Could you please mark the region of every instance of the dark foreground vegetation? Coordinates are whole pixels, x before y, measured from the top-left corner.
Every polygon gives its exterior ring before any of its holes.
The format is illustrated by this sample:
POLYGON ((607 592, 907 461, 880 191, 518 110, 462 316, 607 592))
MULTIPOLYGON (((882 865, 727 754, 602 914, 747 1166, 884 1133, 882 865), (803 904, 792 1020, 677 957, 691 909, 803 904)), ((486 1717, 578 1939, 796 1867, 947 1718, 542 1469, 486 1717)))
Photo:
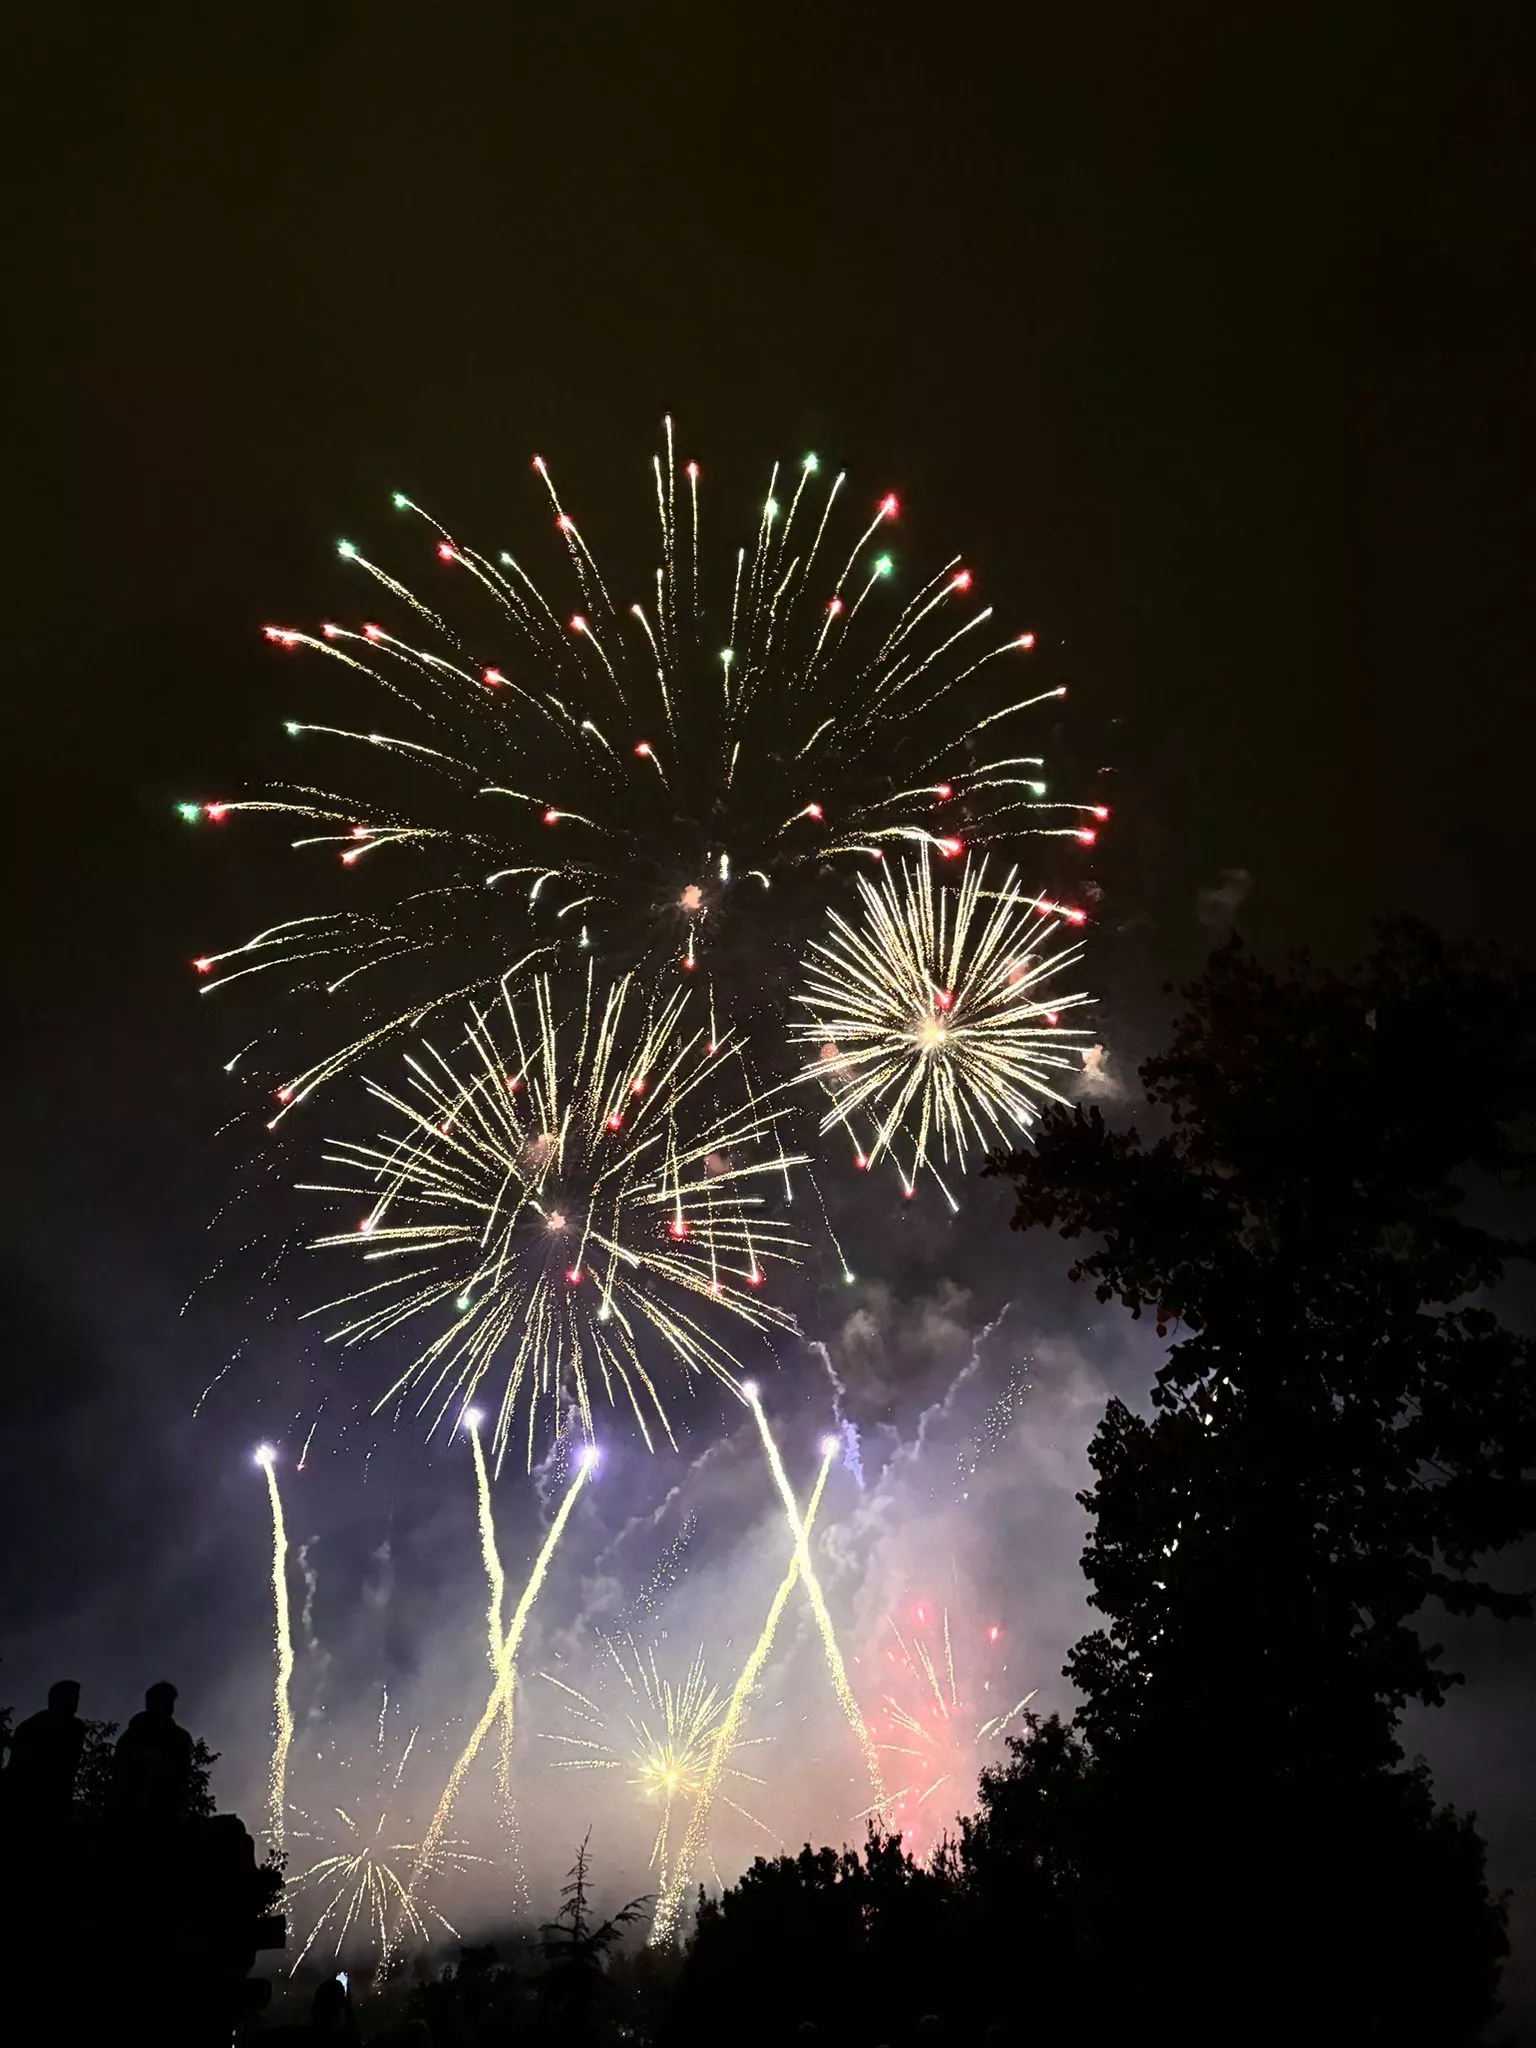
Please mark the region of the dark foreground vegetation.
MULTIPOLYGON (((1536 1530, 1534 1346, 1499 1315, 1534 1248, 1516 1222, 1530 1187, 1536 987, 1522 968, 1399 920, 1348 977, 1295 961, 1276 975, 1229 946, 1192 988, 1168 1052, 1142 1069, 1149 1107, 1135 1127, 1111 1128, 1096 1110, 1053 1112, 1030 1151, 988 1163, 1017 1188, 1016 1228, 1048 1228, 1075 1242, 1073 1276, 1171 1340, 1146 1413, 1112 1402, 1093 1440, 1086 1571, 1101 1624, 1068 1659, 1082 1703, 1072 1723, 1040 1721, 981 1782, 975 1812, 926 1869, 885 1838, 758 1863, 718 1900, 702 1899, 686 1951, 660 1957, 624 1939, 647 1918, 640 1900, 605 1921, 593 1909, 584 1847, 556 1918, 527 1959, 470 1949, 435 1981, 381 1987, 365 2001, 322 1992, 315 2027, 455 2047, 499 2042, 708 2044, 1171 2043, 1466 2043, 1494 2025, 1505 1927, 1472 1819, 1438 1805, 1425 1769, 1405 1761, 1397 1729, 1409 1702, 1438 1707, 1457 1680, 1428 1634, 1437 1612, 1528 1618, 1530 1599, 1496 1574, 1497 1556, 1536 1530)), ((191 1907, 210 1821, 185 1802, 174 1815, 78 1755, 46 1822, 15 1792, 24 1728, 7 1774, 4 1920, 53 1959, 128 1978, 132 1950, 222 1986, 216 2031, 135 2038, 227 2040, 277 1876, 231 1853, 219 1965, 191 1907)))

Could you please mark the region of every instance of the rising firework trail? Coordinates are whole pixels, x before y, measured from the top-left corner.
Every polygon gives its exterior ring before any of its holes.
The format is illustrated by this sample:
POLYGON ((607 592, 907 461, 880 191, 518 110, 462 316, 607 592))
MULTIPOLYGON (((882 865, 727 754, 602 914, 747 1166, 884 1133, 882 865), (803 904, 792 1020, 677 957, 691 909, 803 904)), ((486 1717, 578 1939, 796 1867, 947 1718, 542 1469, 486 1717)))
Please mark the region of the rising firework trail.
MULTIPOLYGON (((606 1706, 547 1672, 540 1674, 563 1695, 567 1711, 584 1733, 554 1732, 546 1738, 575 1753, 556 1761, 556 1769, 624 1772, 626 1785, 657 1815, 650 1860, 663 1892, 669 1887, 675 1815, 699 1797, 730 1702, 706 1679, 702 1649, 679 1681, 662 1674, 653 1645, 642 1648, 629 1638, 620 1646, 605 1636, 602 1644, 610 1691, 618 1691, 617 1703, 606 1706)), ((744 1807, 720 1793, 726 1804, 757 1826, 763 1827, 744 1807)), ((754 1784, 763 1782, 733 1769, 728 1775, 754 1784)))
MULTIPOLYGON (((489 1662, 494 1673, 498 1664, 504 1637, 505 1576, 499 1553, 493 1511, 490 1480, 480 1436, 481 1414, 472 1408, 463 1417, 470 1438, 475 1471, 478 1521, 482 1558, 488 1582, 487 1633, 489 1662)), ((497 1789, 503 1820, 511 1825, 513 1810, 511 1760, 514 1729, 514 1697, 508 1693, 498 1728, 497 1789)))
POLYGON ((452 1770, 423 1841, 410 1885, 414 1894, 419 1879, 429 1874, 463 1781, 487 1735, 504 1710, 515 1688, 517 1656, 526 1624, 570 1515, 597 1459, 597 1447, 589 1444, 581 1453, 574 1478, 565 1493, 531 1571, 499 1651, 492 1689, 485 1707, 452 1770))
MULTIPOLYGON (((798 1565, 823 1641, 824 1651, 833 1687, 863 1758, 874 1795, 873 1811, 884 1816, 886 1800, 879 1755, 851 1687, 833 1625, 810 1554, 808 1533, 789 1485, 778 1447, 769 1430, 756 1386, 744 1387, 795 1544, 798 1565)), ((840 1447, 840 1438, 828 1439, 834 1451, 840 1447)))
POLYGON ((275 1679, 274 1684, 274 1743, 268 1782, 268 1836, 273 1850, 283 1851, 287 1800, 286 1782, 288 1757, 295 1730, 289 1695, 294 1665, 287 1580, 287 1539, 281 1499, 275 1475, 276 1452, 271 1445, 261 1445, 254 1458, 266 1475, 272 1519, 273 1541, 272 1583, 274 1610, 275 1679))
POLYGON ((801 1560, 822 1499, 828 1477, 839 1450, 839 1439, 825 1439, 822 1461, 802 1522, 804 1542, 797 1540, 792 1560, 776 1591, 759 1636, 735 1684, 716 1734, 669 1884, 663 1888, 650 1936, 653 1945, 669 1945, 677 1936, 684 1899, 692 1873, 706 1850, 714 1802, 738 1742, 743 1718, 760 1681, 784 1611, 801 1575, 801 1560))
POLYGON ((1051 1077, 1079 1069, 1084 1032, 1058 1029, 1062 1014, 1092 1000, 1084 991, 1060 991, 1055 980, 1082 957, 1082 944, 1052 945, 1062 925, 1082 924, 1083 915, 1024 892, 1014 871, 989 891, 986 860, 967 861, 954 886, 937 882, 927 861, 891 863, 876 883, 860 877, 858 917, 830 914, 830 936, 811 943, 794 1003, 803 1015, 792 1035, 817 1053, 802 1072, 830 1097, 821 1129, 847 1129, 861 1168, 893 1160, 909 1196, 922 1172, 933 1173, 953 1209, 958 1206, 942 1171, 959 1172, 976 1152, 1026 1133, 1042 1100, 1062 1101, 1051 1077))
POLYGON ((499 1462, 516 1433, 531 1466, 539 1417, 573 1400, 589 1438, 595 1397, 628 1403, 649 1446, 654 1427, 673 1440, 663 1388, 652 1375, 641 1338, 685 1380, 712 1377, 735 1392, 738 1366, 721 1330, 794 1330, 792 1314, 764 1297, 771 1272, 799 1250, 787 1223, 766 1211, 804 1155, 787 1155, 779 1134, 788 1103, 765 1104, 751 1087, 733 1041, 715 1035, 685 989, 649 996, 629 976, 600 992, 588 967, 582 998, 565 1005, 550 978, 471 1016, 455 1045, 424 1043, 408 1058, 402 1087, 369 1086, 390 1127, 372 1142, 334 1141, 326 1159, 341 1175, 317 1191, 347 1198, 353 1222, 316 1246, 362 1257, 367 1281, 321 1310, 338 1342, 350 1346, 409 1326, 432 1334, 376 1407, 410 1397, 439 1424, 486 1390, 497 1399, 492 1439, 499 1462))
POLYGON ((288 993, 275 1120, 378 1043, 543 957, 593 951, 620 968, 643 960, 742 989, 776 987, 832 893, 894 852, 946 859, 1042 833, 1091 845, 1104 809, 1051 800, 1038 754, 1018 751, 1065 687, 1034 677, 1035 634, 999 626, 960 557, 913 575, 893 544, 901 510, 894 494, 862 498, 808 455, 757 503, 744 541, 717 559, 701 542, 704 492, 697 462, 678 469, 670 420, 656 461, 654 566, 604 573, 541 457, 531 465, 547 562, 464 540, 398 492, 400 575, 348 539, 337 552, 368 593, 366 605, 319 624, 267 626, 268 641, 306 668, 291 677, 302 715, 286 719, 295 778, 266 789, 177 806, 186 819, 226 830, 248 820, 287 832, 302 861, 340 865, 343 897, 319 882, 309 909, 194 962, 209 992, 257 981, 288 993))

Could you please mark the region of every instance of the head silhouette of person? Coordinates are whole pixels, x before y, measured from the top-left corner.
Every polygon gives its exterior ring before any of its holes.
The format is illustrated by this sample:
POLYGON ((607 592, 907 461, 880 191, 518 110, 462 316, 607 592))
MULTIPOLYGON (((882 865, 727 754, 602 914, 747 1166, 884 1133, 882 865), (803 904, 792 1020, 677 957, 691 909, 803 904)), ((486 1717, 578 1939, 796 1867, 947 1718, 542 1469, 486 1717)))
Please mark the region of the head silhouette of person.
POLYGON ((81 1690, 79 1682, 72 1680, 59 1680, 50 1687, 48 1695, 48 1712, 64 1717, 72 1717, 78 1712, 81 1690))
POLYGON ((312 2001, 310 2019, 311 2029, 340 2032, 347 2028, 347 1991, 337 1978, 332 1977, 321 1983, 317 1988, 312 2001))
POLYGON ((157 1719, 173 1720, 178 1688, 167 1681, 160 1681, 148 1688, 145 1695, 145 1710, 157 1719))

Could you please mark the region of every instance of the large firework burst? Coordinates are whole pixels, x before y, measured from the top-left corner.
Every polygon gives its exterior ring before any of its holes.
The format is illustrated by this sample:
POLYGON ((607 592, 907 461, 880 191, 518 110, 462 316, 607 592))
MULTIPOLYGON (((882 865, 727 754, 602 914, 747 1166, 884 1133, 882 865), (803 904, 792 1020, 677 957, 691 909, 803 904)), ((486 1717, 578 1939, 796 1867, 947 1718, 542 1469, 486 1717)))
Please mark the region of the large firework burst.
MULTIPOLYGON (((601 1640, 607 1677, 606 1700, 602 1704, 547 1672, 540 1674, 563 1695, 567 1711, 585 1733, 551 1732, 547 1738, 576 1753, 560 1758, 555 1768, 623 1772, 626 1784, 655 1815, 656 1825, 650 1860, 665 1890, 672 1862, 674 1819, 695 1801, 704 1782, 729 1701, 707 1680, 701 1649, 679 1681, 662 1675, 654 1646, 640 1647, 629 1637, 620 1645, 605 1637, 601 1640)), ((715 1796, 760 1828, 764 1825, 723 1791, 715 1796)), ((735 1782, 759 1784, 763 1781, 730 1765, 725 1774, 735 1782)))
POLYGON ((877 1720, 881 1750, 899 1787, 889 1795, 895 1823, 909 1841, 928 1846, 941 1834, 949 1816, 974 1800, 979 1771, 1004 1738, 1021 1730, 1023 1712, 1035 1695, 1033 1688, 1020 1697, 1012 1696, 1001 1627, 962 1624, 959 1660, 949 1611, 920 1604, 905 1632, 889 1617, 889 1639, 883 1651, 887 1688, 877 1720), (939 1795, 957 1802, 947 1808, 939 1795))
POLYGON ((1061 921, 1081 922, 1083 916, 1024 893, 1013 871, 998 889, 987 891, 985 859, 967 862, 956 887, 937 883, 927 860, 890 864, 876 883, 860 877, 858 921, 831 913, 831 936, 811 943, 795 1003, 805 1016, 792 1035, 819 1052, 803 1073, 826 1088, 830 1101, 821 1128, 846 1127, 854 1139, 857 1164, 872 1167, 885 1156, 895 1161, 909 1195, 922 1171, 932 1172, 954 1207, 940 1167, 960 1168, 969 1152, 1028 1128, 1040 1098, 1060 1100, 1048 1077, 1079 1065, 1069 1041, 1088 1034, 1058 1029, 1060 1014, 1091 999, 1083 992, 1055 993, 1053 980, 1082 956, 1080 943, 1050 950, 1061 921))
POLYGON ((356 1204, 350 1228, 316 1242, 362 1256, 369 1278, 321 1310, 343 1344, 377 1338, 408 1323, 433 1333, 377 1405, 411 1394, 438 1422, 482 1396, 494 1407, 494 1451, 502 1458, 520 1416, 531 1463, 538 1414, 572 1400, 590 1437, 593 1398, 629 1402, 649 1445, 653 1423, 672 1436, 655 1364, 736 1386, 736 1360, 714 1325, 793 1330, 793 1316, 761 1295, 769 1266, 792 1259, 797 1241, 765 1204, 801 1159, 786 1154, 778 1137, 784 1106, 764 1107, 732 1042, 711 1038, 686 989, 647 997, 628 976, 600 993, 589 968, 583 997, 563 1013, 552 980, 540 975, 523 997, 476 1009, 452 1049, 423 1042, 407 1059, 403 1086, 368 1085, 391 1124, 376 1140, 332 1142, 325 1157, 347 1177, 321 1189, 356 1204))
POLYGON ((834 880, 905 847, 948 856, 1041 830, 1091 842, 1103 808, 1049 801, 1037 756, 1015 752, 1022 715, 1065 691, 1028 680, 1032 632, 1000 632, 958 556, 921 581, 904 576, 888 541, 898 502, 887 494, 845 523, 842 474, 824 486, 814 456, 784 476, 776 465, 750 537, 715 568, 702 544, 699 465, 676 463, 671 422, 653 467, 660 556, 648 572, 626 564, 618 597, 540 459, 533 464, 565 555, 563 597, 512 554, 472 546, 398 494, 399 513, 426 526, 430 597, 345 541, 340 554, 375 586, 379 617, 265 630, 278 647, 322 658, 334 687, 315 703, 312 669, 286 728, 304 759, 295 779, 252 794, 180 807, 190 819, 266 813, 298 825, 295 846, 341 862, 304 911, 196 963, 210 990, 258 973, 313 1001, 279 1090, 284 1110, 379 1038, 496 981, 539 949, 594 949, 617 968, 650 956, 690 968, 728 958, 735 995, 781 977, 834 880))

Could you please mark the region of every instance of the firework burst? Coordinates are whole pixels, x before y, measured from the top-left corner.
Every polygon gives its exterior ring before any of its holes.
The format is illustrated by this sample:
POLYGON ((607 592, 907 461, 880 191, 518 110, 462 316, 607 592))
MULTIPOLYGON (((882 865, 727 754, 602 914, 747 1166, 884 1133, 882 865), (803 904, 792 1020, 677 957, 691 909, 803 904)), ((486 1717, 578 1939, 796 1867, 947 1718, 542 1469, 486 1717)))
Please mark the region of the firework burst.
MULTIPOLYGON (((626 1785, 657 1815, 650 1860, 664 1891, 669 1883, 674 1817, 695 1803, 703 1786, 730 1700, 707 1681, 701 1649, 679 1682, 661 1675, 654 1647, 643 1649, 627 1637, 621 1647, 605 1637, 602 1646, 615 1703, 600 1704, 548 1672, 540 1674, 563 1695, 567 1711, 588 1733, 550 1733, 547 1738, 576 1753, 560 1759, 554 1768, 624 1772, 626 1785)), ((758 1827, 765 1825, 722 1791, 715 1796, 758 1827)), ((739 1782, 759 1784, 763 1781, 728 1765, 724 1774, 739 1782)))
POLYGON ((392 1766, 387 1760, 389 1709, 387 1691, 382 1698, 375 1749, 363 1768, 367 1779, 354 1801, 312 1814, 295 1807, 290 1839, 306 1844, 316 1859, 288 1881, 288 1893, 301 1911, 311 1914, 310 1928, 291 1969, 292 1975, 316 1949, 338 1962, 350 1955, 365 1955, 385 1967, 406 1940, 430 1941, 434 1932, 458 1935, 446 1916, 422 1896, 431 1878, 488 1862, 469 1854, 460 1842, 438 1841, 427 1868, 417 1867, 408 1880, 397 1861, 419 1857, 419 1843, 398 1838, 411 1821, 401 1810, 401 1783, 420 1730, 412 1729, 392 1766))
POLYGON ((1062 1013, 1092 999, 1085 993, 1050 993, 1050 983, 1081 957, 1081 944, 1049 950, 1062 922, 1082 922, 1080 914, 1024 894, 1013 871, 999 890, 985 889, 986 861, 967 862, 956 887, 938 884, 928 862, 891 864, 877 883, 861 878, 858 922, 833 912, 831 937, 812 943, 794 1002, 805 1015, 792 1035, 818 1051, 802 1075, 824 1087, 831 1099, 821 1129, 846 1128, 861 1168, 892 1159, 910 1196, 922 1171, 934 1174, 952 1207, 957 1206, 940 1168, 959 1169, 970 1152, 1029 1128, 1040 1098, 1060 1100, 1048 1076, 1078 1066, 1069 1041, 1090 1035, 1057 1028, 1062 1013))
POLYGON ((965 1626, 958 1670, 949 1610, 917 1606, 908 1632, 889 1619, 890 1638, 884 1650, 888 1689, 880 1709, 881 1748, 900 1787, 889 1796, 897 1828, 910 1840, 930 1840, 942 1830, 944 1817, 932 1803, 947 1786, 958 1807, 973 1799, 980 1770, 1003 1738, 1016 1731, 1035 1690, 1011 1698, 1000 1626, 965 1626))
POLYGON ((629 1403, 650 1446, 653 1424, 672 1437, 662 1393, 643 1354, 646 1335, 683 1375, 736 1386, 736 1359, 695 1309, 759 1332, 795 1328, 791 1314, 763 1298, 769 1267, 792 1258, 798 1243, 764 1205, 802 1158, 786 1155, 778 1138, 783 1109, 762 1106, 733 1046, 691 1026, 687 991, 646 1000, 627 977, 600 994, 588 969, 585 998, 562 1017, 551 980, 538 976, 526 999, 476 1011, 452 1054, 424 1044, 409 1057, 402 1091, 369 1084, 393 1127, 373 1142, 335 1141, 325 1156, 348 1177, 323 1189, 359 1205, 351 1229, 319 1239, 317 1246, 359 1253, 374 1278, 321 1310, 343 1344, 378 1338, 404 1324, 442 1323, 378 1405, 410 1395, 439 1422, 496 1384, 493 1442, 499 1460, 517 1427, 532 1461, 537 1416, 571 1400, 590 1439, 594 1398, 629 1403))
POLYGON ((649 957, 691 969, 729 959, 734 989, 777 983, 836 874, 865 871, 892 851, 927 849, 944 858, 1038 831, 1092 843, 1104 808, 1050 801, 1037 756, 1014 752, 1027 711, 1066 692, 1029 680, 1033 633, 1001 631, 958 556, 922 580, 907 576, 889 543, 900 509, 890 494, 847 514, 843 474, 827 483, 814 456, 771 478, 747 539, 717 562, 703 545, 699 465, 677 463, 670 420, 653 467, 657 551, 607 577, 541 458, 532 467, 554 529, 555 575, 460 539, 400 493, 394 500, 430 595, 344 541, 339 554, 371 587, 377 616, 264 629, 276 648, 320 662, 332 687, 315 704, 313 667, 286 730, 303 763, 294 780, 246 795, 179 806, 185 818, 220 825, 255 814, 290 826, 297 850, 329 864, 307 910, 194 963, 208 991, 260 974, 302 999, 286 1015, 305 1064, 278 1083, 279 1116, 374 1043, 549 951, 593 948, 618 967, 649 957))

